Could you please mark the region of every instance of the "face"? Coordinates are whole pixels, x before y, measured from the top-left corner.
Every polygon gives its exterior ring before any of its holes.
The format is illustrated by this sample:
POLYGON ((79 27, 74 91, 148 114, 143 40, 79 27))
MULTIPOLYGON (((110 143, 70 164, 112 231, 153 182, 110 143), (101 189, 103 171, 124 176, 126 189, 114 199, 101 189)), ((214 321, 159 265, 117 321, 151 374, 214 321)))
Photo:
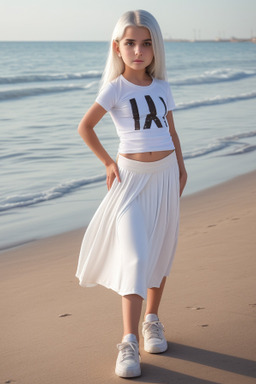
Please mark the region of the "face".
POLYGON ((144 71, 146 67, 150 65, 154 57, 151 37, 148 29, 143 27, 138 27, 130 26, 132 27, 127 27, 123 36, 119 43, 114 42, 114 46, 119 56, 122 57, 126 69, 128 68, 137 71, 137 70, 144 71))

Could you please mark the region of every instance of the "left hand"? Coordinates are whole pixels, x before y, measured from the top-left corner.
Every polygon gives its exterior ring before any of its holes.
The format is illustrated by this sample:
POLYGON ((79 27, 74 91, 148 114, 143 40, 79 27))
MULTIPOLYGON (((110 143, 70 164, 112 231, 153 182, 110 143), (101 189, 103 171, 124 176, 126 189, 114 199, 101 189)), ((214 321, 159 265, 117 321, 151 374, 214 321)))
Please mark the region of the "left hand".
POLYGON ((184 189, 187 182, 187 173, 184 169, 184 171, 180 173, 180 196, 181 198, 184 189))

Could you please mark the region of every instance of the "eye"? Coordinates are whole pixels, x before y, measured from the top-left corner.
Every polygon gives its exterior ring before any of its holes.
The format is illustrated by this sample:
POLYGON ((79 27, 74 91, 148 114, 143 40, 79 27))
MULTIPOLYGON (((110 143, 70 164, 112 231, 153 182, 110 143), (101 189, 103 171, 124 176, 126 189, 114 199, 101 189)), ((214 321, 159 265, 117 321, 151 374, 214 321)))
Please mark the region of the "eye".
POLYGON ((127 41, 125 44, 125 45, 130 46, 134 46, 134 42, 130 41, 127 41))
POLYGON ((145 41, 144 46, 149 47, 153 46, 152 45, 152 43, 150 42, 146 42, 145 41))

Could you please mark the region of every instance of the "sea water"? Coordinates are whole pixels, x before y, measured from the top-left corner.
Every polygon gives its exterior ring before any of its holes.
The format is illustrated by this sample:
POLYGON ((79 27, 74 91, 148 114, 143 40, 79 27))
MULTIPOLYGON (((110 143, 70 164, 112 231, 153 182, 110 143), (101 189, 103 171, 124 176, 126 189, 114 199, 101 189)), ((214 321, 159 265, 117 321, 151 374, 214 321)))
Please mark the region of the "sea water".
MULTIPOLYGON (((107 42, 0 42, 0 234, 0 248, 2 249, 39 238, 86 226, 107 190, 105 180, 105 168, 83 142, 77 132, 77 127, 83 115, 96 97, 109 46, 107 42)), ((165 42, 168 77, 177 108, 174 112, 174 120, 181 142, 185 161, 189 176, 185 194, 190 194, 217 184, 256 168, 256 102, 256 45, 251 43, 219 43, 209 42, 181 43, 165 42)), ((115 158, 118 148, 118 139, 110 116, 106 115, 95 129, 107 152, 115 158)))

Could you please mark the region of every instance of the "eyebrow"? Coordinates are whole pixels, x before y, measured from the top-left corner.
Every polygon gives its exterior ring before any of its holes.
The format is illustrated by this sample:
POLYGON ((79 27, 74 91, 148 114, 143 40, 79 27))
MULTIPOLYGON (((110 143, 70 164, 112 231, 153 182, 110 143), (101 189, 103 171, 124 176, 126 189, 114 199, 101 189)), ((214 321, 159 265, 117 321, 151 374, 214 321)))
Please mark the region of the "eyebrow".
MULTIPOLYGON (((126 38, 125 41, 134 42, 137 40, 133 39, 126 38)), ((143 40, 143 42, 152 41, 152 39, 150 38, 143 40)))

